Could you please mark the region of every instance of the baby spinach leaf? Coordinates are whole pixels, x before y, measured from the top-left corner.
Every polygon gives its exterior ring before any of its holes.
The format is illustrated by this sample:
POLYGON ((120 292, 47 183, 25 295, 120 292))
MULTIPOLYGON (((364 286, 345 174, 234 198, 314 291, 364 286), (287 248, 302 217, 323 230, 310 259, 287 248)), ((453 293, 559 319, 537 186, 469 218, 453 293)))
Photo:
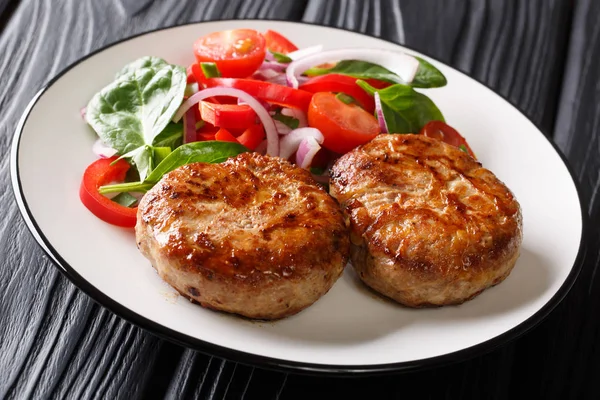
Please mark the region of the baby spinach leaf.
POLYGON ((250 150, 240 144, 231 142, 211 141, 204 141, 202 142, 195 142, 186 144, 179 147, 172 152, 155 168, 147 178, 146 181, 156 183, 161 179, 163 175, 181 166, 191 163, 199 162, 212 163, 219 163, 239 154, 250 150))
POLYGON ((114 197, 112 200, 123 206, 128 207, 132 207, 136 202, 137 204, 137 198, 126 192, 122 192, 114 197))
POLYGON ((115 79, 118 79, 122 76, 139 69, 152 67, 153 68, 160 68, 169 65, 166 61, 160 58, 151 56, 147 56, 138 59, 128 64, 124 67, 116 74, 115 79))
POLYGON ((183 123, 171 123, 166 126, 160 134, 156 136, 154 140, 152 145, 155 147, 169 147, 173 149, 181 145, 183 136, 183 123))
MULTIPOLYGON (((346 75, 362 79, 375 79, 392 83, 400 83, 404 84, 404 82, 398 75, 379 65, 364 61, 354 60, 345 60, 338 62, 333 68, 312 68, 304 72, 309 76, 314 76, 334 73, 346 75)), ((432 88, 445 86, 447 82, 445 77, 440 71, 427 61, 419 57, 415 57, 419 62, 419 67, 410 86, 421 88, 432 88)))
POLYGON ((250 151, 247 148, 237 143, 230 142, 210 141, 204 141, 185 144, 177 148, 162 160, 142 182, 133 182, 102 186, 99 190, 101 194, 120 192, 144 192, 150 189, 167 173, 181 166, 195 162, 218 163, 222 162, 241 153, 250 151))
MULTIPOLYGON (((124 157, 132 159, 142 180, 152 169, 152 147, 159 136, 169 124, 172 117, 181 104, 186 84, 185 68, 168 64, 160 59, 145 57, 125 67, 129 71, 119 76, 119 78, 104 88, 91 99, 86 110, 86 119, 104 143, 114 148, 124 157)), ((174 141, 174 128, 170 128, 159 141, 161 142, 169 138, 174 141)), ((164 143, 158 143, 158 147, 172 147, 164 143)))
POLYGON ((432 100, 426 96, 414 90, 411 86, 400 84, 393 85, 383 89, 376 89, 365 82, 360 80, 356 83, 371 95, 378 91, 382 105, 382 109, 389 133, 418 133, 427 122, 435 120, 445 121, 443 115, 432 100))
POLYGON ((420 65, 412 82, 411 81, 411 86, 419 88, 431 88, 442 87, 446 85, 447 81, 444 75, 436 68, 431 64, 425 60, 419 57, 415 57, 419 62, 420 65))
POLYGON ((376 79, 393 83, 403 83, 402 79, 399 76, 383 67, 369 62, 356 60, 345 60, 338 62, 333 68, 312 68, 305 72, 306 75, 313 76, 322 75, 332 73, 342 74, 362 79, 376 79))

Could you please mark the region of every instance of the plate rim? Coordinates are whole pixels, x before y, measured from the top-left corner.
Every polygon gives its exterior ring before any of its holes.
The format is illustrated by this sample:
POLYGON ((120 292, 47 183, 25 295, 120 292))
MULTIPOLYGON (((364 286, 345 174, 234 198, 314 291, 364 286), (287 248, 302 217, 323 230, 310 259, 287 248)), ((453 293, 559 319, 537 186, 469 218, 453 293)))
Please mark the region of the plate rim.
POLYGON ((485 83, 459 68, 452 66, 425 52, 410 46, 343 27, 330 26, 319 23, 278 19, 244 18, 240 19, 223 19, 189 22, 153 29, 128 36, 107 44, 79 58, 64 68, 38 90, 27 105, 17 124, 12 140, 10 156, 10 166, 11 184, 17 205, 27 227, 37 243, 48 256, 61 273, 95 302, 121 318, 145 331, 164 339, 211 356, 217 356, 231 361, 278 371, 315 375, 352 376, 359 375, 375 375, 422 370, 446 365, 466 360, 489 352, 518 338, 542 322, 565 297, 581 272, 586 253, 589 224, 586 205, 581 193, 580 185, 567 158, 545 131, 507 97, 493 89, 485 83), (297 25, 315 26, 348 32, 382 40, 422 54, 456 71, 477 82, 504 100, 527 119, 551 145, 565 166, 575 187, 579 202, 581 217, 581 237, 576 258, 567 277, 556 293, 539 310, 519 324, 503 333, 485 341, 463 349, 437 356, 416 360, 393 363, 366 365, 342 365, 301 362, 259 355, 222 346, 190 336, 153 321, 137 313, 105 294, 84 278, 66 262, 46 237, 32 215, 23 192, 18 167, 18 155, 23 129, 34 107, 47 90, 64 75, 83 61, 124 42, 152 33, 193 25, 198 25, 217 22, 238 22, 241 21, 276 22, 297 25))

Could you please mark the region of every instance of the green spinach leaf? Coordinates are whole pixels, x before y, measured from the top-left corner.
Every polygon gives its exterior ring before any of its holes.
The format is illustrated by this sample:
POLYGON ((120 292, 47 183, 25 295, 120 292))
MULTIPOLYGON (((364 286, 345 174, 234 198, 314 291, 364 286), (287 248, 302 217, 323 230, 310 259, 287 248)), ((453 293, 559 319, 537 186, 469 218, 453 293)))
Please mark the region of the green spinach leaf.
POLYGON ((415 57, 419 62, 419 67, 413 80, 410 85, 414 87, 421 88, 431 88, 442 87, 446 85, 447 81, 444 75, 436 68, 431 64, 425 60, 419 57, 415 57))
MULTIPOLYGON (((333 73, 346 75, 362 79, 375 79, 392 83, 400 83, 404 84, 404 82, 398 75, 379 65, 364 61, 354 60, 345 60, 338 62, 333 68, 312 68, 304 72, 309 76, 315 76, 333 73)), ((410 86, 421 88, 433 88, 447 85, 446 77, 436 68, 428 62, 419 57, 415 57, 419 62, 419 67, 410 86)))
POLYGON ((382 109, 389 133, 418 133, 427 122, 435 120, 445 121, 441 112, 432 100, 428 97, 414 90, 411 86, 400 84, 393 85, 383 89, 376 89, 365 82, 360 80, 356 83, 371 95, 378 91, 382 105, 382 109))
MULTIPOLYGON (((119 76, 119 78, 104 88, 91 99, 87 106, 86 115, 87 122, 91 125, 103 142, 117 150, 123 157, 131 159, 137 168, 142 181, 152 169, 152 147, 158 137, 160 142, 174 140, 175 128, 169 128, 162 138, 160 135, 169 124, 172 117, 181 104, 186 84, 186 74, 184 68, 157 61, 161 59, 145 57, 125 67, 129 71, 119 76)), ((158 143, 158 147, 166 147, 166 143, 158 143)))
POLYGON ((101 194, 120 192, 145 192, 151 188, 167 173, 181 166, 195 162, 218 163, 222 162, 241 153, 250 151, 239 143, 212 141, 204 141, 185 144, 177 148, 163 159, 142 182, 133 182, 102 186, 99 190, 101 194))

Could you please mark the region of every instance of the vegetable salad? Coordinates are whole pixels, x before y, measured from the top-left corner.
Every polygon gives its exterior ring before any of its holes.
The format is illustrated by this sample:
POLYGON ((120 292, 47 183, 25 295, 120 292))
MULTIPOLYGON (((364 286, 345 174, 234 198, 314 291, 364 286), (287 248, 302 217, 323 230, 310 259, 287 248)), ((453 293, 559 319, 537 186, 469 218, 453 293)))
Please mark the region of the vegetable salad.
POLYGON ((474 156, 464 138, 445 122, 443 115, 433 101, 415 88, 427 89, 444 86, 447 80, 440 71, 423 59, 395 51, 365 48, 325 50, 320 46, 299 49, 287 38, 275 31, 259 32, 247 28, 212 33, 198 39, 192 47, 196 62, 186 67, 171 64, 161 58, 149 56, 133 61, 116 74, 115 79, 93 97, 83 111, 85 120, 99 137, 92 150, 100 157, 84 171, 80 191, 81 202, 95 215, 106 222, 123 227, 135 227, 138 199, 167 173, 180 166, 195 162, 218 163, 243 152, 252 151, 283 158, 311 171, 318 182, 328 182, 328 168, 337 157, 383 133, 413 133, 438 138, 474 156))

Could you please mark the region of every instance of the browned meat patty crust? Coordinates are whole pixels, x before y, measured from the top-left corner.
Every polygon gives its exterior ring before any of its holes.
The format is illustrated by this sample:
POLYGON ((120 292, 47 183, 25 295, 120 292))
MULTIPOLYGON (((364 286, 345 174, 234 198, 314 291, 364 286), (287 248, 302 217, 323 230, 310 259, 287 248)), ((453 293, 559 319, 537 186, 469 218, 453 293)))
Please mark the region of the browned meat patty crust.
POLYGON ((308 171, 301 169, 282 159, 251 153, 244 153, 221 164, 196 163, 181 167, 169 173, 143 197, 139 205, 136 235, 138 248, 150 261, 161 277, 185 296, 196 301, 205 307, 259 319, 277 319, 297 313, 315 302, 331 288, 343 271, 349 256, 349 236, 340 208, 323 188, 316 184, 308 171))
POLYGON ((490 286, 500 283, 509 275, 517 260, 522 239, 522 219, 520 206, 511 192, 496 176, 471 157, 459 149, 435 139, 413 134, 383 134, 341 157, 332 167, 330 192, 340 203, 351 228, 351 261, 360 278, 370 287, 404 305, 413 307, 436 306, 461 303, 474 297, 490 286))

